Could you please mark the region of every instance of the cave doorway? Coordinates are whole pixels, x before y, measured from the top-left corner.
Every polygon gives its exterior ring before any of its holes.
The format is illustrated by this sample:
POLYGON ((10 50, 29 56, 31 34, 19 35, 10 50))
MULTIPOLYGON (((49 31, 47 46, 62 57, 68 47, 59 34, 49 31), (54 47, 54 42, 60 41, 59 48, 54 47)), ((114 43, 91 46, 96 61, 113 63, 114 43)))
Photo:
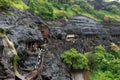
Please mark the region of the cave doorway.
POLYGON ((34 53, 38 48, 41 48, 41 44, 39 40, 27 40, 25 44, 26 44, 26 49, 25 50, 30 54, 34 53))

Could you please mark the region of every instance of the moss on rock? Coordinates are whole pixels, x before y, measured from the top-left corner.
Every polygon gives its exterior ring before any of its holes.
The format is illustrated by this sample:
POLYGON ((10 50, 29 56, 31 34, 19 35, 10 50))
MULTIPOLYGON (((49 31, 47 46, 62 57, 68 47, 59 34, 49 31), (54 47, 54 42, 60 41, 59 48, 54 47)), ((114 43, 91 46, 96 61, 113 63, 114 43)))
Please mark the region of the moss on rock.
POLYGON ((0 28, 0 38, 5 38, 6 33, 6 29, 2 28, 0 28))

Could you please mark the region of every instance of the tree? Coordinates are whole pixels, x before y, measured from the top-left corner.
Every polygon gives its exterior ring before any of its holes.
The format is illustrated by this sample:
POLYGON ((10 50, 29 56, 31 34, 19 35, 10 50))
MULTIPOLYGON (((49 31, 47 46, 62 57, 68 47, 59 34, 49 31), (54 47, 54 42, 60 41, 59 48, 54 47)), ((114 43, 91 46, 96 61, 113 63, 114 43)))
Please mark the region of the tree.
POLYGON ((77 53, 79 52, 75 49, 73 48, 69 50, 64 52, 65 53, 61 54, 61 58, 66 65, 69 69, 74 69, 72 70, 77 69, 85 69, 88 65, 88 59, 83 55, 85 54, 77 53))
POLYGON ((120 14, 120 9, 115 5, 109 5, 111 6, 107 6, 106 10, 110 11, 111 12, 116 14, 120 14))
POLYGON ((3 8, 10 7, 11 0, 0 0, 0 8, 3 8))

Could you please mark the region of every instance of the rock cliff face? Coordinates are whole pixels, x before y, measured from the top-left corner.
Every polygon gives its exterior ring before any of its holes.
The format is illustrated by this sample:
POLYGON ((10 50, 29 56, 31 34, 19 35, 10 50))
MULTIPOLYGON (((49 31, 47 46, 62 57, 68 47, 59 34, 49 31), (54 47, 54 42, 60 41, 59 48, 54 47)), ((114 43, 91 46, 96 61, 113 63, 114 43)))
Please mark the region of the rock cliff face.
POLYGON ((119 41, 120 37, 119 39, 120 32, 119 34, 120 30, 119 23, 114 23, 104 24, 106 23, 102 24, 97 22, 89 18, 82 16, 75 16, 67 20, 66 21, 65 25, 58 25, 62 23, 60 22, 56 22, 59 24, 54 27, 50 28, 51 32, 51 37, 57 40, 63 41, 64 42, 62 47, 66 47, 65 46, 67 47, 63 49, 68 49, 72 47, 74 47, 80 51, 80 52, 84 53, 89 51, 93 51, 94 47, 98 45, 102 45, 106 47, 108 49, 110 47, 110 43, 113 42, 114 42, 119 45, 119 41), (75 35, 79 36, 78 37, 76 40, 75 37, 71 37, 71 38, 75 38, 69 42, 66 41, 66 37, 72 35, 70 36, 75 35), (118 36, 115 36, 116 35, 118 36), (77 41, 74 41, 75 40, 77 41))
POLYGON ((104 9, 109 6, 111 5, 115 5, 119 8, 120 7, 120 3, 116 1, 112 0, 114 1, 106 2, 103 1, 105 0, 87 0, 88 2, 89 3, 94 6, 95 9, 99 10, 100 9, 104 9))
MULTIPOLYGON (((19 56, 20 56, 20 64, 23 61, 23 65, 25 61, 24 60, 28 60, 26 59, 30 57, 27 54, 26 52, 25 54, 26 44, 25 45, 26 41, 31 40, 37 40, 42 41, 43 39, 40 31, 39 31, 36 23, 40 21, 40 19, 29 12, 27 11, 21 12, 17 10, 13 9, 15 10, 8 10, 12 12, 12 15, 6 14, 0 14, 0 27, 5 28, 7 31, 7 35, 9 38, 14 44, 19 56)), ((5 65, 9 65, 6 63, 2 64, 2 63, 0 64, 4 66, 3 67, 5 67, 5 65)), ((8 71, 8 73, 7 72, 4 74, 7 74, 12 73, 8 71)), ((4 53, 4 55, 8 53, 10 53, 6 51, 6 53, 4 53)), ((4 60, 4 56, 2 55, 0 56, 3 57, 4 60)), ((5 58, 8 59, 10 58, 8 57, 5 58)), ((34 58, 36 58, 35 56, 34 58)), ((2 61, 4 61, 3 59, 2 61)), ((7 61, 9 60, 5 60, 7 61)))
MULTIPOLYGON (((7 31, 7 35, 9 38, 14 44, 18 54, 20 58, 19 59, 17 63, 18 63, 17 68, 18 66, 18 71, 22 76, 27 75, 30 73, 27 73, 31 71, 31 69, 35 68, 36 69, 38 63, 42 63, 36 58, 42 57, 39 55, 37 55, 41 53, 34 52, 34 49, 30 48, 33 47, 38 46, 35 50, 38 48, 38 50, 43 46, 40 46, 44 44, 43 37, 40 30, 39 29, 38 25, 41 24, 42 24, 42 20, 36 15, 35 15, 28 11, 25 11, 21 12, 15 9, 13 10, 13 9, 8 11, 12 12, 12 15, 6 14, 0 14, 0 28, 5 28, 7 31), (29 71, 26 72, 26 70, 29 70, 29 71)), ((60 58, 56 58, 57 53, 52 54, 51 51, 47 50, 49 52, 45 53, 44 64, 42 73, 42 77, 41 74, 38 78, 38 80, 69 80, 69 75, 61 61, 60 58)), ((5 60, 7 61, 11 58, 7 57, 4 57, 3 52, 1 52, 0 55, 0 72, 1 70, 3 71, 0 75, 1 76, 0 79, 11 79, 8 77, 6 77, 6 74, 13 75, 13 77, 11 78, 15 79, 15 75, 14 75, 12 70, 5 72, 4 72, 6 68, 5 67, 9 62, 3 63, 5 64, 1 63, 5 60)), ((0 48, 1 51, 4 48, 0 48)), ((12 62, 13 59, 9 61, 10 62, 12 62)), ((6 54, 8 53, 7 51, 6 54)), ((41 73, 36 73, 39 74, 41 73)), ((4 45, 3 47, 5 47, 4 45)))
POLYGON ((15 76, 12 70, 11 69, 11 59, 13 58, 14 54, 11 47, 10 46, 9 41, 8 43, 8 39, 4 38, 2 39, 0 39, 0 79, 6 79, 4 78, 14 79, 15 77, 15 76))
MULTIPOLYGON (((20 12, 20 11, 13 9, 15 10, 8 10, 12 12, 12 15, 4 14, 0 14, 0 27, 5 27, 3 28, 7 29, 7 35, 9 38, 14 44, 18 54, 20 58, 17 63, 18 63, 18 71, 19 71, 21 75, 28 75, 28 71, 29 72, 35 68, 36 70, 36 64, 38 65, 42 61, 38 60, 41 56, 41 52, 43 48, 43 54, 44 59, 43 64, 43 68, 41 74, 39 71, 40 74, 38 78, 38 80, 69 80, 71 79, 71 75, 63 63, 61 62, 60 55, 62 53, 66 50, 70 49, 71 48, 76 48, 79 52, 84 53, 90 51, 92 52, 95 46, 100 45, 100 44, 106 46, 104 47, 109 48, 110 41, 111 42, 115 42, 118 44, 119 44, 120 36, 120 30, 119 26, 120 24, 112 24, 110 28, 109 26, 111 25, 105 24, 101 24, 93 20, 83 16, 73 16, 72 18, 64 20, 60 20, 52 22, 47 22, 50 33, 48 37, 47 36, 48 43, 45 43, 39 26, 44 23, 43 22, 37 15, 30 13, 32 12, 26 11, 20 12), (113 28, 112 26, 117 26, 113 28), (44 51, 45 49, 45 53, 44 51)), ((2 57, 5 58, 1 52, 0 55, 0 71, 5 69, 5 65, 7 65, 7 63, 4 64, 1 62, 5 60, 5 59, 3 60, 2 57)), ((8 72, 10 71, 3 73, 5 72, 0 73, 0 76, 4 76, 1 78, 6 78, 5 75, 10 73, 8 72)), ((0 52, 2 49, 4 48, 0 48, 0 52)), ((6 57, 6 59, 8 59, 10 58, 8 57, 6 57)), ((13 73, 13 79, 15 75, 13 73)))
MULTIPOLYGON (((53 63, 56 63, 57 61, 58 60, 59 65, 55 65, 57 66, 55 68, 51 67, 50 67, 52 70, 56 68, 60 65, 61 65, 60 58, 60 54, 67 50, 69 50, 71 48, 76 48, 79 52, 83 53, 87 52, 91 52, 94 51, 95 46, 102 45, 106 48, 109 49, 110 49, 110 44, 111 42, 115 42, 116 44, 120 45, 119 42, 120 38, 119 37, 120 33, 120 28, 119 26, 120 24, 115 23, 103 24, 96 22, 96 21, 86 17, 82 16, 73 16, 73 17, 67 20, 63 20, 48 22, 47 23, 50 27, 49 26, 50 32, 50 41, 48 45, 48 49, 52 54, 48 56, 52 56, 55 57, 53 63), (78 36, 77 40, 75 37, 71 37, 69 38, 73 38, 69 41, 66 40, 67 35, 71 36, 74 35, 78 35, 78 36), (116 36, 112 36, 112 34, 118 35, 116 36)), ((46 77, 50 80, 56 79, 57 78, 49 74, 53 74, 53 72, 47 67, 45 67, 45 69, 47 73, 46 77)), ((50 60, 44 65, 49 66, 46 64, 50 64, 51 62, 51 60, 50 60)), ((66 76, 70 76, 70 73, 69 75, 67 74, 66 76)), ((61 79, 60 76, 58 79, 62 80, 61 79)), ((44 73, 44 71, 42 75, 46 74, 44 73)), ((57 77, 57 72, 55 74, 57 77)), ((63 80, 66 78, 64 76, 63 80)), ((60 70, 62 69, 57 69, 60 70)), ((68 79, 67 77, 66 80, 68 79)))

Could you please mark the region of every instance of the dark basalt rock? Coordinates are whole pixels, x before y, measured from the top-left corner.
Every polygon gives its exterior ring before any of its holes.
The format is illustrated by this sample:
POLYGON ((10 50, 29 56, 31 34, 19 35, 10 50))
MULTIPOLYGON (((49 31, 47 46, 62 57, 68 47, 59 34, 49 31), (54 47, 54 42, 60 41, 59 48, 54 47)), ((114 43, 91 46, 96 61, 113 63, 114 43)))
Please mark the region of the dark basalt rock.
POLYGON ((63 51, 71 48, 73 47, 77 49, 81 52, 83 53, 89 51, 93 51, 94 47, 98 45, 102 45, 106 48, 108 49, 110 47, 110 43, 113 42, 114 42, 119 45, 120 41, 119 43, 120 37, 119 39, 120 35, 120 26, 119 28, 120 24, 118 23, 107 23, 109 24, 102 23, 104 24, 99 23, 96 21, 84 16, 73 16, 73 17, 67 20, 66 25, 62 26, 63 27, 59 26, 50 28, 51 32, 51 37, 57 40, 61 40, 61 42, 62 42, 64 46, 61 47, 67 46, 66 47, 63 51), (78 40, 77 41, 65 42, 66 36, 72 34, 74 34, 79 36, 78 40))
MULTIPOLYGON (((14 43, 15 47, 18 52, 18 54, 23 60, 20 60, 21 63, 24 63, 21 61, 26 60, 26 58, 30 57, 26 55, 28 54, 26 52, 25 54, 26 44, 25 45, 26 41, 31 40, 37 40, 41 42, 42 42, 43 38, 41 33, 38 29, 38 24, 36 23, 41 22, 41 19, 37 16, 36 16, 33 14, 27 11, 20 12, 20 11, 13 9, 15 10, 9 10, 13 12, 13 15, 6 15, 0 14, 0 25, 1 25, 0 27, 3 27, 7 29, 8 30, 8 34, 7 35, 12 42, 14 43)), ((34 58, 36 58, 35 56, 34 58)))
POLYGON ((120 24, 118 23, 103 23, 104 29, 107 29, 105 30, 109 33, 108 34, 110 41, 115 43, 120 46, 120 24))
POLYGON ((105 0, 96 0, 90 1, 92 0, 87 0, 89 4, 90 3, 93 7, 94 5, 94 9, 98 10, 102 9, 106 9, 108 6, 115 5, 119 8, 120 8, 120 3, 116 1, 112 0, 114 1, 106 2, 103 1, 105 0))
POLYGON ((52 49, 55 47, 49 46, 51 48, 48 48, 52 50, 47 52, 49 53, 45 54, 45 63, 42 74, 41 73, 43 80, 69 80, 70 78, 70 76, 67 70, 65 69, 67 69, 63 63, 61 62, 60 57, 57 52, 58 51, 55 52, 51 52, 55 49, 52 49))
MULTIPOLYGON (((38 25, 41 24, 42 24, 42 20, 36 15, 31 13, 32 12, 27 11, 23 11, 21 12, 15 9, 13 9, 8 10, 12 12, 12 15, 2 14, 0 14, 0 27, 7 29, 7 35, 9 38, 14 44, 20 58, 18 62, 19 67, 18 70, 20 73, 21 74, 26 75, 24 74, 29 74, 21 70, 21 67, 27 69, 32 67, 37 63, 36 60, 38 56, 34 55, 30 55, 25 51, 26 47, 26 42, 29 41, 33 42, 35 41, 39 41, 41 46, 43 43, 43 37, 40 30, 39 29, 38 25)), ((69 80, 69 77, 66 77, 66 75, 69 76, 68 72, 66 71, 65 66, 63 66, 61 61, 59 61, 61 60, 55 57, 57 56, 49 56, 52 55, 50 51, 49 53, 45 55, 44 65, 42 73, 42 77, 41 74, 38 79, 41 80, 46 80, 46 78, 50 80, 69 80)), ((5 58, 3 57, 5 56, 1 55, 2 51, 0 54, 0 72, 2 69, 2 73, 1 71, 0 76, 2 76, 6 78, 6 74, 8 74, 9 73, 5 72, 6 68, 3 66, 8 64, 4 64, 1 61, 1 59, 5 58)), ((8 59, 9 59, 9 57, 7 57, 3 60, 8 59)), ((0 50, 4 49, 1 46, 0 50)), ((9 77, 6 79, 10 79, 9 77)), ((55 54, 57 55, 56 52, 55 54)), ((13 75, 15 76, 14 73, 13 75)), ((13 73, 12 71, 11 73, 13 73)))
MULTIPOLYGON (((0 25, 1 25, 0 27, 7 29, 7 35, 9 38, 14 44, 20 58, 19 65, 25 64, 25 66, 27 65, 24 60, 26 60, 30 63, 32 66, 32 62, 34 62, 33 60, 31 61, 32 60, 27 60, 28 59, 29 59, 29 57, 27 53, 25 53, 26 45, 26 41, 31 40, 31 41, 38 40, 42 45, 43 38, 41 33, 38 29, 38 22, 41 23, 41 19, 37 16, 28 11, 25 11, 21 12, 15 9, 14 10, 10 10, 13 14, 14 15, 0 14, 0 25)), ((8 64, 8 63, 10 64, 12 63, 7 62, 10 59, 9 56, 4 57, 1 53, 2 62, 1 60, 0 64, 3 65, 2 67, 5 72, 4 68, 6 68, 5 66, 9 65, 8 64), (6 64, 5 62, 4 62, 2 61, 6 61, 6 64)), ((5 74, 9 74, 6 72, 2 74, 4 74, 4 75, 1 76, 6 76, 5 74)), ((37 57, 37 56, 33 56, 35 60, 37 57)), ((4 56, 6 53, 8 52, 4 53, 4 56)), ((12 73, 14 72, 9 72, 12 73)))
MULTIPOLYGON (((75 48, 80 52, 83 53, 90 51, 92 52, 93 51, 95 46, 100 45, 104 45, 108 49, 111 42, 115 42, 118 44, 120 40, 119 35, 120 35, 120 31, 119 24, 111 24, 113 25, 103 24, 99 23, 87 17, 81 16, 73 16, 73 17, 67 20, 67 19, 63 21, 57 21, 57 25, 55 22, 55 25, 51 23, 50 24, 49 28, 50 32, 48 39, 48 43, 46 46, 47 53, 44 54, 44 63, 42 72, 40 76, 39 75, 39 80, 70 80, 70 74, 64 64, 62 63, 60 58, 60 54, 64 52, 64 51, 74 47, 75 48), (79 38, 75 41, 66 42, 66 35, 68 35, 69 34, 75 34, 79 36, 79 38), (112 27, 115 25, 117 27, 112 27)), ((36 15, 28 11, 23 11, 21 12, 15 9, 13 10, 8 10, 14 13, 13 14, 13 15, 0 14, 0 27, 3 27, 7 29, 7 35, 9 38, 14 44, 19 56, 20 56, 20 60, 18 62, 19 66, 24 68, 28 68, 34 65, 35 65, 37 56, 36 54, 33 55, 27 54, 26 47, 26 42, 27 42, 31 44, 37 41, 42 45, 43 43, 43 37, 40 30, 39 29, 39 24, 42 24, 43 21, 36 15)), ((1 58, 4 56, 0 54, 0 71, 5 69, 4 65, 8 65, 6 64, 1 63, 1 58)), ((0 73, 3 77, 8 73, 4 72, 1 72, 3 73, 0 73)), ((0 47, 0 53, 2 53, 1 51, 3 48, 2 44, 0 47)), ((20 68, 18 71, 24 74, 21 70, 20 68)))

